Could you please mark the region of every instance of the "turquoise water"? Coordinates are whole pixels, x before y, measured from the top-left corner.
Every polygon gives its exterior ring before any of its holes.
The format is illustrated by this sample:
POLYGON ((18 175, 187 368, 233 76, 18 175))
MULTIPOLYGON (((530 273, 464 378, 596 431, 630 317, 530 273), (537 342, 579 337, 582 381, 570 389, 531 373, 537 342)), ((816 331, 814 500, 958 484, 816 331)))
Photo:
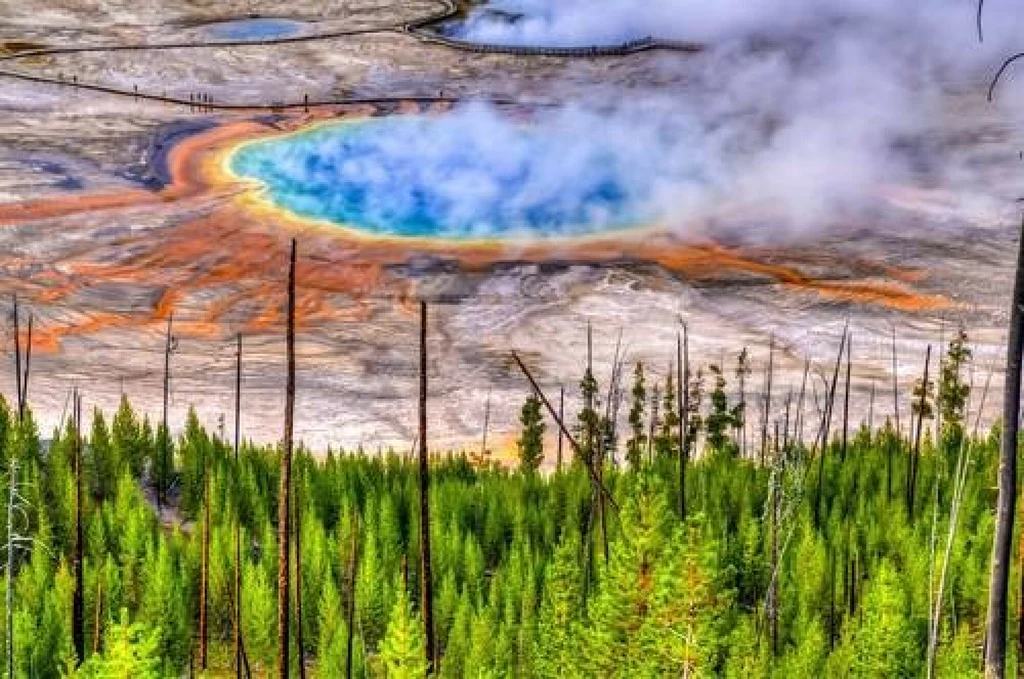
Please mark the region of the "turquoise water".
POLYGON ((371 119, 364 122, 323 126, 298 134, 251 143, 238 149, 229 161, 234 174, 262 182, 272 203, 301 217, 344 225, 377 235, 449 238, 541 238, 579 236, 630 227, 653 216, 645 209, 647 184, 633 177, 615 149, 585 135, 568 136, 566 130, 516 125, 490 113, 473 113, 436 117, 409 116, 371 119))
POLYGON ((254 18, 228 21, 208 25, 207 29, 214 38, 222 40, 243 41, 252 41, 269 40, 294 36, 300 32, 305 25, 301 22, 286 19, 264 18, 254 18))

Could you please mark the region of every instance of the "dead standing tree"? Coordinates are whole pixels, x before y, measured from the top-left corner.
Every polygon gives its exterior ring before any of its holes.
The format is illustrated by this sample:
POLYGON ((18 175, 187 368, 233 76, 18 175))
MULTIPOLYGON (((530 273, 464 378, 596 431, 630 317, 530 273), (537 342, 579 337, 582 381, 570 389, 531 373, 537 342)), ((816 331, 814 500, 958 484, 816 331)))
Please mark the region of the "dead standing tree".
POLYGON ((209 452, 204 446, 203 453, 203 511, 200 576, 199 629, 199 645, 200 667, 205 672, 208 667, 208 619, 209 597, 210 543, 210 533, 211 529, 210 510, 211 495, 210 490, 210 480, 211 468, 209 458, 209 452))
POLYGON ((301 541, 301 500, 299 495, 300 483, 298 487, 293 489, 292 508, 293 514, 292 527, 294 546, 294 557, 293 566, 294 570, 295 604, 294 608, 295 614, 297 656, 300 679, 306 679, 304 635, 303 614, 302 604, 303 600, 302 560, 301 541))
POLYGON ((290 668, 289 620, 290 594, 290 500, 294 423, 295 377, 295 333, 296 241, 292 238, 288 273, 286 346, 287 362, 286 394, 284 432, 280 468, 278 507, 278 608, 277 612, 278 640, 278 675, 280 679, 287 679, 290 668))
POLYGON ((848 339, 844 396, 842 435, 841 456, 841 461, 845 462, 848 450, 849 423, 850 405, 851 373, 852 359, 853 336, 850 332, 848 339))
POLYGON ((914 514, 921 439, 924 426, 924 420, 928 418, 929 373, 931 350, 931 345, 927 346, 923 377, 921 384, 921 392, 917 408, 917 425, 914 435, 912 454, 910 461, 910 469, 907 482, 907 506, 908 520, 912 523, 914 519, 914 514))
POLYGON ((242 358, 242 336, 240 332, 237 337, 235 388, 234 464, 235 468, 235 499, 236 507, 235 511, 234 542, 234 572, 233 593, 234 605, 233 628, 233 651, 236 679, 242 679, 242 643, 241 639, 242 617, 241 589, 242 585, 241 566, 241 536, 240 493, 238 485, 240 437, 241 393, 242 358))
POLYGON ((824 466, 824 460, 828 450, 830 433, 830 426, 837 383, 848 334, 848 322, 844 326, 831 382, 828 385, 825 407, 819 433, 815 445, 820 444, 818 467, 817 492, 815 497, 814 520, 815 525, 819 525, 823 488, 824 466))
POLYGON ((1024 222, 1022 226, 1010 311, 1003 407, 1003 424, 998 472, 998 491, 986 627, 985 674, 988 679, 1003 678, 1005 671, 1008 584, 1010 571, 1016 496, 1017 450, 1021 388, 1021 362, 1024 349, 1024 262, 1024 222))
POLYGON ((686 516, 686 468, 689 456, 689 435, 690 395, 690 373, 688 331, 686 323, 682 323, 682 335, 677 334, 677 371, 681 371, 678 381, 677 403, 680 410, 679 419, 679 459, 678 463, 679 503, 680 519, 685 522, 686 516))
POLYGON ((768 431, 771 412, 772 383, 773 377, 775 340, 774 335, 770 336, 769 351, 769 357, 767 369, 765 375, 765 394, 763 402, 763 409, 761 427, 761 438, 759 454, 761 466, 764 466, 769 442, 768 440, 769 436, 768 431))
MULTIPOLYGON (((1016 476, 1021 387, 1021 363, 1024 350, 1024 254, 1024 223, 1022 223, 1009 317, 1006 376, 1004 385, 1003 424, 998 475, 998 491, 990 577, 985 639, 985 675, 987 679, 1002 679, 1005 673, 1007 613, 1007 597, 1013 536, 1016 495, 1016 476)), ((1024 57, 1023 51, 1006 58, 990 82, 987 97, 991 103, 998 81, 1011 65, 1024 57)), ((984 0, 978 0, 976 20, 979 41, 983 41, 982 20, 984 0)))
POLYGON ((21 391, 19 395, 19 421, 23 420, 28 402, 28 392, 32 351, 33 313, 29 314, 27 333, 24 353, 25 357, 23 375, 21 381, 21 391))
POLYGON ((16 402, 19 423, 23 419, 24 409, 22 401, 22 374, 21 357, 20 318, 17 295, 15 293, 12 300, 13 310, 13 337, 15 353, 16 402))
POLYGON ((421 608, 426 640, 426 658, 429 674, 436 666, 436 647, 434 635, 430 538, 429 503, 429 478, 427 432, 427 394, 428 388, 427 365, 427 303, 420 300, 419 370, 419 402, 418 406, 419 444, 419 459, 420 523, 419 532, 420 542, 421 608))
POLYGON ((173 312, 168 315, 165 340, 163 390, 162 429, 160 437, 160 462, 155 473, 156 494, 158 513, 162 512, 166 489, 167 479, 163 476, 168 473, 170 452, 169 451, 170 436, 168 419, 169 403, 170 368, 170 357, 177 347, 177 340, 172 336, 173 320, 173 312))
POLYGON ((76 387, 73 393, 72 414, 74 425, 72 460, 74 483, 74 504, 75 528, 72 563, 74 582, 72 609, 72 635, 79 665, 85 658, 84 605, 84 550, 82 488, 83 466, 81 430, 81 398, 76 387))
POLYGON ((583 463, 588 473, 590 480, 596 491, 602 494, 613 509, 618 510, 618 506, 611 494, 603 484, 600 477, 596 471, 592 460, 585 455, 581 445, 566 427, 563 420, 554 409, 529 370, 516 352, 512 350, 511 354, 513 359, 529 382, 533 391, 541 400, 549 414, 554 420, 574 452, 575 457, 583 463))

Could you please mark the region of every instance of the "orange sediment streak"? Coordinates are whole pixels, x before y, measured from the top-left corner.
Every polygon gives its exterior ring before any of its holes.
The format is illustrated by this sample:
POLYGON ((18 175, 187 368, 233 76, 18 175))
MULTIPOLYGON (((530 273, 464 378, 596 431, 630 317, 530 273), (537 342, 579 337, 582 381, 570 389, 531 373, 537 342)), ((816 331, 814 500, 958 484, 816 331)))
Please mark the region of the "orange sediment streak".
MULTIPOLYGON (((879 305, 904 311, 932 310, 950 306, 947 298, 916 292, 908 286, 921 280, 921 272, 865 262, 847 279, 822 279, 800 270, 798 254, 784 250, 739 250, 712 243, 682 242, 667 229, 651 228, 593 237, 539 242, 456 241, 375 237, 352 229, 309 222, 270 206, 258 197, 254 184, 237 180, 225 170, 226 158, 240 143, 261 137, 280 134, 334 115, 368 116, 375 111, 367 107, 323 110, 283 120, 274 127, 251 121, 229 122, 181 141, 168 155, 169 185, 156 193, 138 189, 0 205, 0 225, 14 225, 98 211, 115 211, 155 205, 169 205, 171 220, 178 205, 200 213, 158 231, 129 236, 99 257, 86 251, 55 267, 52 262, 39 261, 47 270, 15 283, 40 305, 68 303, 84 288, 100 283, 159 290, 151 309, 117 314, 103 309, 74 311, 71 322, 51 321, 36 330, 34 349, 55 352, 63 339, 112 329, 156 327, 177 306, 199 310, 176 318, 176 333, 205 338, 223 337, 240 328, 250 332, 277 330, 283 324, 284 276, 290 237, 302 233, 298 273, 302 288, 296 309, 299 326, 368 319, 373 312, 373 299, 384 291, 400 306, 413 298, 413 283, 390 272, 416 254, 457 261, 465 271, 485 271, 501 261, 535 263, 553 260, 597 264, 626 261, 650 262, 689 280, 727 282, 736 275, 843 303, 879 305)), ((814 265, 826 264, 819 254, 814 265)))

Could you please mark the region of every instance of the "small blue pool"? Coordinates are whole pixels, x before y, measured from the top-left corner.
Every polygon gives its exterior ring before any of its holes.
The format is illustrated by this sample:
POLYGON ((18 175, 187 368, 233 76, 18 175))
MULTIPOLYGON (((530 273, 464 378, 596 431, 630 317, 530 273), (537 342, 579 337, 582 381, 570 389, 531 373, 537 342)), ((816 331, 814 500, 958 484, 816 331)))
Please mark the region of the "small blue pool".
POLYGON ((302 22, 288 19, 274 18, 247 18, 216 23, 207 25, 206 29, 210 36, 218 40, 233 41, 253 41, 270 40, 291 37, 300 34, 307 25, 302 22))

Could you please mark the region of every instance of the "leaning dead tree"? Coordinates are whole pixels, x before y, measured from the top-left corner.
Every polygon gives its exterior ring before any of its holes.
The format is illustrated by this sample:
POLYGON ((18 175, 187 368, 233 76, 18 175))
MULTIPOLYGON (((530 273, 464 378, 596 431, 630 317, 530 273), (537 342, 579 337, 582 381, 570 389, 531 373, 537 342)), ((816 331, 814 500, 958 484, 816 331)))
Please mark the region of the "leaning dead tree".
POLYGON ((1011 562, 1016 494, 1017 450, 1021 388, 1021 362, 1024 349, 1024 257, 1024 222, 1022 224, 1010 312, 1003 405, 1003 424, 998 475, 998 491, 995 528, 989 587, 989 596, 986 626, 985 671, 986 678, 1003 678, 1005 671, 1007 612, 1007 594, 1011 562))
POLYGON ((610 505, 617 511, 618 506, 611 494, 603 484, 596 470, 592 459, 585 455, 582 446, 569 430, 531 373, 519 356, 517 352, 513 351, 511 353, 513 359, 529 382, 533 391, 541 400, 549 414, 554 420, 573 451, 575 458, 584 464, 591 482, 597 491, 603 494, 610 505))
POLYGON ((434 634, 429 509, 429 478, 427 432, 427 396, 428 388, 427 365, 427 303, 421 300, 420 305, 419 362, 419 400, 418 405, 419 455, 418 459, 419 477, 420 522, 419 526, 420 540, 420 581, 421 608, 426 640, 426 658, 429 674, 436 666, 436 646, 434 634))
POLYGON ((290 499, 293 444, 295 388, 295 367, 296 241, 292 238, 288 274, 286 347, 287 361, 286 394, 284 432, 280 468, 278 511, 278 674, 280 679, 287 679, 290 669, 289 602, 290 594, 290 499))

